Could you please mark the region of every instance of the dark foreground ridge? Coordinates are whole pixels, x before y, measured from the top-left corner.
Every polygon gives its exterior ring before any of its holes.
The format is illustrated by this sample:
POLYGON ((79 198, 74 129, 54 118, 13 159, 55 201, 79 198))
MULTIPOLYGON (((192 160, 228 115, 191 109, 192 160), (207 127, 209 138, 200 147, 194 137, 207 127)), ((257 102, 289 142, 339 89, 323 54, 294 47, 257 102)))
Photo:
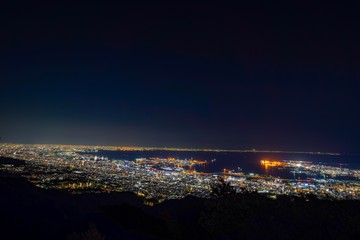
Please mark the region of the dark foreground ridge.
POLYGON ((150 207, 142 204, 143 200, 131 193, 88 194, 74 195, 65 192, 36 188, 24 179, 17 175, 0 175, 0 214, 1 218, 0 227, 0 239, 266 239, 360 239, 360 201, 336 201, 283 197, 273 200, 259 194, 235 194, 230 191, 223 195, 218 195, 213 199, 204 199, 189 197, 179 200, 172 200, 150 207))

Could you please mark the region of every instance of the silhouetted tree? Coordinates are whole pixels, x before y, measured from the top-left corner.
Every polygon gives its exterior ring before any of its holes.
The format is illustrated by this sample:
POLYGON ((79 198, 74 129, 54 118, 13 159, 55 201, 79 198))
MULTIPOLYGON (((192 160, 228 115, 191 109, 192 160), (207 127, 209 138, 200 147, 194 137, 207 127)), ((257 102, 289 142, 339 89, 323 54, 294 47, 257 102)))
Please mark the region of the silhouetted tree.
POLYGON ((90 222, 88 230, 82 233, 74 232, 69 236, 68 236, 67 240, 104 240, 105 238, 105 237, 101 235, 101 234, 96 227, 94 223, 91 223, 90 222))
POLYGON ((241 193, 237 193, 235 188, 231 186, 229 182, 226 182, 223 177, 219 177, 211 186, 212 189, 211 198, 205 202, 205 209, 202 213, 199 219, 199 224, 209 233, 216 238, 228 234, 230 234, 238 229, 245 220, 255 212, 257 211, 257 206, 262 205, 258 203, 264 198, 249 192, 244 188, 241 193))
POLYGON ((212 191, 211 193, 211 197, 214 198, 228 197, 231 195, 235 195, 236 193, 236 192, 235 188, 230 185, 230 183, 225 181, 224 177, 220 177, 220 175, 217 179, 217 181, 211 184, 212 191))

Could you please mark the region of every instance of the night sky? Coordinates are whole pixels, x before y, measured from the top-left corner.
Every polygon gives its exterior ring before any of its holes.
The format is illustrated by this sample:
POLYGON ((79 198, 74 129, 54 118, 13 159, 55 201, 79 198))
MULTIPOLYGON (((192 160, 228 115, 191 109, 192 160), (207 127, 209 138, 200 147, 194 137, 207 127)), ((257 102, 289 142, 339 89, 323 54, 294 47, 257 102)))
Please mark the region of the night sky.
POLYGON ((285 1, 280 4, 262 4, 230 6, 220 5, 199 5, 193 6, 182 4, 165 5, 73 6, 18 5, 14 6, 1 5, 0 24, 0 135, 3 142, 26 143, 96 144, 105 145, 242 149, 259 149, 344 152, 349 151, 360 151, 360 5, 353 3, 324 4, 302 1, 285 1))

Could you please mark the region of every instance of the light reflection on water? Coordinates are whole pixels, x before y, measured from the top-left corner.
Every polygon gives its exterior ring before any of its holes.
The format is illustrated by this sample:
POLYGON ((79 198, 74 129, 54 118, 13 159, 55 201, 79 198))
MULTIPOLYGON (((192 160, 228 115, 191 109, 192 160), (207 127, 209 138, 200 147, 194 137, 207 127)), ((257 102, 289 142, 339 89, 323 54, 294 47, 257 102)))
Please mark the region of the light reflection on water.
POLYGON ((138 158, 166 158, 191 159, 206 160, 208 164, 202 166, 198 165, 194 168, 199 172, 216 173, 222 173, 224 169, 230 170, 236 172, 252 173, 291 179, 314 177, 302 172, 291 172, 292 169, 279 166, 275 167, 265 167, 261 164, 261 160, 265 159, 273 161, 293 160, 298 161, 308 161, 317 164, 327 165, 336 167, 340 166, 351 169, 360 169, 360 161, 358 161, 360 156, 352 155, 321 155, 282 153, 249 153, 227 152, 211 152, 189 151, 111 151, 101 150, 96 153, 97 156, 102 156, 107 157, 111 160, 116 159, 134 161, 138 158))

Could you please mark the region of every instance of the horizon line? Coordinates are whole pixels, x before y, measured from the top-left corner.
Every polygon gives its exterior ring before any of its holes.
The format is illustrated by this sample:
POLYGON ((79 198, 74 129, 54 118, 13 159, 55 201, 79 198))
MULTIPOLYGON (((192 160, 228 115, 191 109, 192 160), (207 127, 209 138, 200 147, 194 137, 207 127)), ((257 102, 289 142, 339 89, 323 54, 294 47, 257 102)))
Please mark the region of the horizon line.
POLYGON ((216 152, 242 152, 263 153, 292 153, 303 154, 326 155, 341 155, 340 153, 334 152, 309 151, 303 151, 281 150, 270 150, 248 149, 227 149, 205 148, 195 148, 173 147, 160 147, 128 146, 106 145, 97 145, 89 144, 91 145, 77 144, 55 144, 33 143, 0 143, 0 145, 25 145, 42 146, 44 145, 53 146, 74 147, 72 146, 83 147, 89 147, 100 148, 104 150, 109 150, 113 151, 115 150, 124 151, 128 150, 129 151, 152 151, 156 150, 179 151, 193 151, 216 152))

